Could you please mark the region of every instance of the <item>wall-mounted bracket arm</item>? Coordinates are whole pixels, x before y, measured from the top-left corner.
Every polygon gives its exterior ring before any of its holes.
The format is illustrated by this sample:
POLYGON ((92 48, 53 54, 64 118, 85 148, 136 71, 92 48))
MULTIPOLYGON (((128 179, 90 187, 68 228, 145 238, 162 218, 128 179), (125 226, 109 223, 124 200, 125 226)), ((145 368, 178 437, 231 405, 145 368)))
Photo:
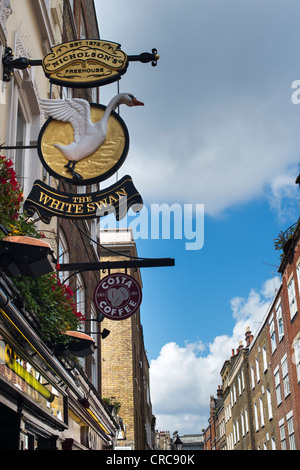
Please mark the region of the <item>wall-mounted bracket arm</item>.
POLYGON ((138 55, 129 55, 128 57, 128 61, 138 61, 143 63, 147 63, 151 62, 152 67, 153 66, 156 66, 159 59, 159 56, 156 49, 152 49, 152 53, 149 53, 145 52, 138 55))
POLYGON ((10 82, 13 75, 13 69, 23 70, 28 68, 32 66, 42 66, 42 60, 35 60, 29 59, 25 57, 21 57, 14 60, 14 53, 10 47, 6 46, 5 49, 5 53, 2 59, 3 67, 3 81, 10 82))

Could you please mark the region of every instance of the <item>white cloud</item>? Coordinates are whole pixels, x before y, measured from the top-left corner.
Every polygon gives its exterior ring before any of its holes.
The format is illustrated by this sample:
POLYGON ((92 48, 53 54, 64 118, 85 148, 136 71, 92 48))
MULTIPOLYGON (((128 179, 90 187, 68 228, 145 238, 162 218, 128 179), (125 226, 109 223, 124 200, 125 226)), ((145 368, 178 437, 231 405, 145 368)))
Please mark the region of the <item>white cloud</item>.
POLYGON ((270 183, 267 192, 267 196, 271 209, 276 213, 277 219, 281 224, 285 224, 289 217, 292 217, 296 220, 299 214, 299 187, 295 183, 295 181, 299 171, 299 167, 294 166, 283 173, 275 176, 270 183))
POLYGON ((119 175, 130 173, 138 189, 146 202, 204 203, 206 215, 217 215, 228 208, 268 194, 270 203, 278 213, 283 213, 290 199, 295 197, 288 180, 279 180, 289 166, 298 164, 300 107, 292 104, 292 82, 299 78, 292 46, 298 37, 297 17, 300 13, 300 5, 287 1, 291 6, 273 0, 245 2, 241 5, 234 0, 209 2, 196 0, 188 0, 188 7, 181 2, 168 0, 155 1, 141 9, 137 0, 128 1, 112 0, 104 7, 96 0, 99 13, 100 30, 104 38, 120 42, 127 54, 136 54, 156 47, 161 57, 156 68, 148 64, 131 63, 120 83, 121 91, 131 91, 145 102, 145 108, 137 110, 121 108, 121 114, 129 128, 131 143, 127 160, 119 175), (139 15, 131 13, 137 10, 139 15))
POLYGON ((244 337, 247 326, 255 333, 268 310, 275 294, 275 289, 279 287, 281 281, 276 277, 265 282, 259 291, 251 289, 247 298, 236 297, 232 299, 231 304, 232 312, 235 323, 231 336, 224 335, 215 337, 206 349, 201 341, 189 343, 181 347, 173 341, 163 346, 158 357, 150 362, 151 396, 153 411, 157 420, 156 427, 160 430, 178 431, 182 434, 187 433, 198 433, 208 425, 209 409, 209 395, 216 395, 216 390, 221 381, 220 371, 224 361, 230 357, 232 349, 237 349, 240 341, 244 341, 244 337))

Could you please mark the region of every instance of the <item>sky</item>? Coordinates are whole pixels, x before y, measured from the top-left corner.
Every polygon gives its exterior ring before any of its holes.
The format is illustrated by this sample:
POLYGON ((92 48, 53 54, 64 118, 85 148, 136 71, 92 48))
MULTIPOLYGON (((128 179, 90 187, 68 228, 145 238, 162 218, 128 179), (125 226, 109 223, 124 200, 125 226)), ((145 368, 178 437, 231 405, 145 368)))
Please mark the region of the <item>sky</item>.
POLYGON ((295 183, 300 167, 300 58, 299 1, 293 0, 157 0, 146 2, 136 0, 95 0, 101 38, 121 44, 121 49, 129 55, 136 55, 156 48, 160 57, 156 67, 138 62, 130 62, 128 69, 119 82, 101 87, 100 102, 106 105, 118 91, 132 93, 146 105, 136 108, 120 107, 120 114, 129 131, 130 145, 128 156, 117 177, 129 174, 144 200, 144 207, 140 213, 130 212, 125 223, 134 231, 139 256, 149 258, 175 258, 175 267, 151 268, 142 269, 143 291, 141 319, 150 367, 151 399, 157 429, 182 434, 199 433, 208 426, 210 395, 214 395, 221 382, 220 370, 224 362, 244 339, 247 326, 255 334, 264 318, 281 281, 278 272, 279 252, 274 250, 274 240, 280 232, 296 222, 299 216, 299 188, 295 183), (173 214, 169 222, 170 235, 163 224, 169 213, 173 214), (161 219, 156 218, 159 208, 162 214, 161 219))

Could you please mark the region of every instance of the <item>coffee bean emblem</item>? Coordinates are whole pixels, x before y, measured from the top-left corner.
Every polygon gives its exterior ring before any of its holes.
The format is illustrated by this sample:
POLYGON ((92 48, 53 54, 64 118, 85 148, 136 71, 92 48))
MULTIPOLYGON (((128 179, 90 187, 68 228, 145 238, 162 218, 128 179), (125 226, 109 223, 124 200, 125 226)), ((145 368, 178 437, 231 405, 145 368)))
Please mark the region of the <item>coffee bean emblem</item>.
POLYGON ((121 287, 119 288, 110 288, 107 293, 107 297, 113 307, 117 307, 119 306, 130 297, 127 289, 125 287, 121 287))

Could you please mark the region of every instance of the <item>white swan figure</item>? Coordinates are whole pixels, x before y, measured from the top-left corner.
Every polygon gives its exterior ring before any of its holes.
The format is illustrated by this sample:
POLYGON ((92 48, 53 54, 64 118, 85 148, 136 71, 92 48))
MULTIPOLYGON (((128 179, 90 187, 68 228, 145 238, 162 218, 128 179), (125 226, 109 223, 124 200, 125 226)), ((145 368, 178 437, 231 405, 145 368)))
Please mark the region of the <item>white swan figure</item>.
POLYGON ((74 141, 68 145, 63 145, 55 144, 54 146, 59 149, 69 162, 66 166, 74 179, 81 179, 80 175, 74 171, 76 163, 82 159, 91 155, 105 142, 108 128, 108 120, 112 112, 121 104, 125 104, 130 107, 134 106, 145 105, 136 99, 132 94, 126 93, 120 93, 113 98, 108 104, 100 121, 93 123, 91 119, 90 105, 86 100, 77 98, 62 100, 57 99, 41 100, 41 104, 46 114, 57 120, 65 122, 70 122, 73 128, 74 134, 74 141))

